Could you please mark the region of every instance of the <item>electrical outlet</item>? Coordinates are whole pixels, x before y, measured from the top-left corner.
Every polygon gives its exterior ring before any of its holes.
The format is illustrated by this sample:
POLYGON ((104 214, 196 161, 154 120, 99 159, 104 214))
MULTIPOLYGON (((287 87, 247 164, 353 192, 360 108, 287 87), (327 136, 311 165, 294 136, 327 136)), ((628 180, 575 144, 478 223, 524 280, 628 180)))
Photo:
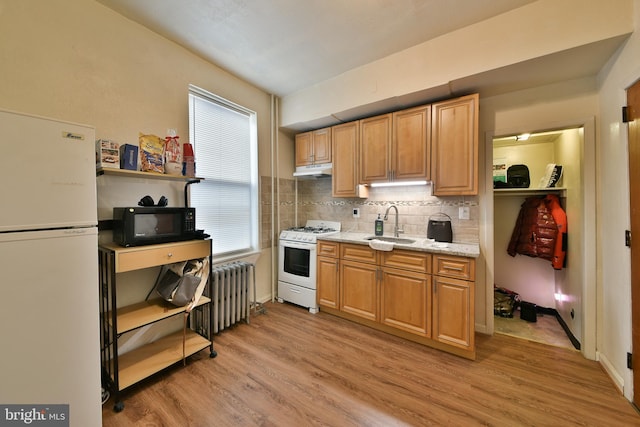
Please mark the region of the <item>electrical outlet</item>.
POLYGON ((360 213, 359 208, 353 208, 353 218, 358 218, 360 217, 360 213))
POLYGON ((459 219, 465 220, 469 220, 470 218, 470 208, 467 206, 462 206, 464 207, 459 207, 459 219))

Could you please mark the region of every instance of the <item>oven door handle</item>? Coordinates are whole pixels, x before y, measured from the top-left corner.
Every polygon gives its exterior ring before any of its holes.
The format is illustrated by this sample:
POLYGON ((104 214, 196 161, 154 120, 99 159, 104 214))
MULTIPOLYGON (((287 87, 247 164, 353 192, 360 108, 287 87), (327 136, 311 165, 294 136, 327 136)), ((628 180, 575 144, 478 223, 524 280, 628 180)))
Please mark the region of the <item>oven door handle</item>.
POLYGON ((312 252, 316 252, 316 244, 308 243, 301 243, 291 242, 287 241, 287 242, 280 244, 285 248, 292 248, 297 249, 308 250, 312 252))

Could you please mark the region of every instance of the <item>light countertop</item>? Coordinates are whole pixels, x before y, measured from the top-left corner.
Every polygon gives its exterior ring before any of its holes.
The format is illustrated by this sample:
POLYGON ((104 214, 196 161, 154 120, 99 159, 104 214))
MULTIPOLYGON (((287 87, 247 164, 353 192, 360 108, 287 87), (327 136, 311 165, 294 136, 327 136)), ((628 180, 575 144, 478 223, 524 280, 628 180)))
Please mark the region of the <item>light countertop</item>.
MULTIPOLYGON (((401 234, 399 238, 415 240, 415 243, 393 243, 393 248, 413 250, 418 251, 476 258, 480 256, 479 244, 465 243, 447 243, 435 242, 434 240, 423 237, 401 234)), ((346 232, 331 234, 324 236, 318 236, 317 239, 320 240, 367 245, 369 245, 368 237, 373 237, 372 233, 346 232)), ((392 237, 389 234, 382 237, 392 237)))

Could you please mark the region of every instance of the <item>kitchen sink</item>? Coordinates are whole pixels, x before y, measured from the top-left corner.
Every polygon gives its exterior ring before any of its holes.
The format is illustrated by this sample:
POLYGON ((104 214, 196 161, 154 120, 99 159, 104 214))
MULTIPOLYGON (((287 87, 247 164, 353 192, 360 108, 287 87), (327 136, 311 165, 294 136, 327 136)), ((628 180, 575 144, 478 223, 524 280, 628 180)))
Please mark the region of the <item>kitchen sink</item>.
POLYGON ((383 236, 370 236, 365 239, 366 240, 378 240, 387 242, 391 242, 399 244, 410 244, 415 243, 415 240, 410 239, 406 238, 393 237, 383 236))

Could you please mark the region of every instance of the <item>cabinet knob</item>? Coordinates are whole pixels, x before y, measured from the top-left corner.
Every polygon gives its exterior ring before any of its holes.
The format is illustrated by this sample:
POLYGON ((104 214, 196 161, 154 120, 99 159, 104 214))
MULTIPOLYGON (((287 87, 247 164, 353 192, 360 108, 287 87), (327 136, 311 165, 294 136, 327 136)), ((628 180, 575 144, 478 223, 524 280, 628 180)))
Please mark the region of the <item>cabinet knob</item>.
POLYGON ((168 253, 167 255, 169 258, 173 256, 173 254, 172 253, 168 253))

